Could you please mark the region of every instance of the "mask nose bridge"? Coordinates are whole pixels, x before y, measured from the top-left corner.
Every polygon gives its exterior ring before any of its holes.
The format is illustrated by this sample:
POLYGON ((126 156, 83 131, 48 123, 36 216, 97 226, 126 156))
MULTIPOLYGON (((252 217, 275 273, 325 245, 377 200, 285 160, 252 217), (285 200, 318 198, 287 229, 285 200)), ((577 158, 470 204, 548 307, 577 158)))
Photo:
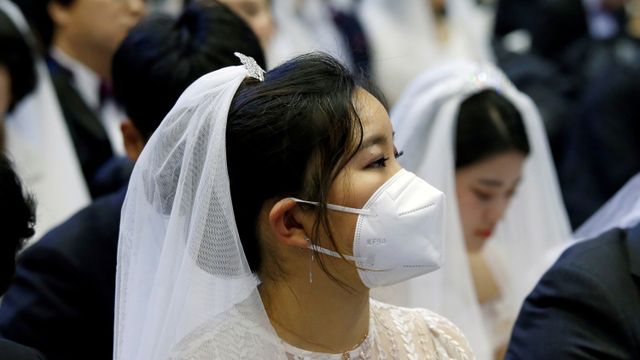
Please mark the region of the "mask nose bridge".
POLYGON ((398 208, 397 217, 409 216, 418 212, 427 211, 436 206, 440 200, 439 201, 439 196, 436 196, 440 191, 429 184, 429 183, 410 173, 412 176, 407 176, 405 181, 402 185, 387 192, 394 202, 399 201, 405 206, 398 208), (402 201, 401 196, 411 197, 415 199, 420 198, 424 200, 430 200, 425 203, 425 201, 418 201, 418 204, 414 201, 402 201), (435 190, 438 193, 431 193, 435 190))
MULTIPOLYGON (((377 190, 378 196, 376 197, 385 196, 389 197, 394 203, 400 196, 409 186, 413 179, 409 175, 413 174, 404 169, 401 169, 395 174, 384 184, 377 190)), ((372 198, 375 197, 376 193, 372 198)))
POLYGON ((407 172, 397 179, 386 189, 386 193, 394 202, 398 200, 399 197, 409 189, 411 188, 411 184, 417 179, 413 176, 408 176, 412 174, 407 172))

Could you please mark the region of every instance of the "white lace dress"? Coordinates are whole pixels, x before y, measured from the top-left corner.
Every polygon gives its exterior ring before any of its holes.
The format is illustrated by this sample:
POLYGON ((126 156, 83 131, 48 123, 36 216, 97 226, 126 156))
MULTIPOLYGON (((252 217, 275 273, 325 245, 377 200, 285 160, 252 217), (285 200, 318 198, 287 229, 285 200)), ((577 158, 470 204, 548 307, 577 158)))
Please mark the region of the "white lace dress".
POLYGON ((473 355, 465 338, 458 328, 445 318, 425 309, 412 309, 394 306, 371 300, 371 310, 369 334, 360 346, 346 353, 334 354, 312 352, 299 349, 280 340, 271 341, 265 340, 272 338, 273 330, 257 323, 244 316, 241 306, 237 306, 225 316, 225 321, 214 327, 205 325, 182 340, 171 353, 170 360, 249 359, 270 359, 273 355, 266 354, 282 353, 281 358, 293 360, 366 359, 377 360, 390 359, 474 359, 473 355))

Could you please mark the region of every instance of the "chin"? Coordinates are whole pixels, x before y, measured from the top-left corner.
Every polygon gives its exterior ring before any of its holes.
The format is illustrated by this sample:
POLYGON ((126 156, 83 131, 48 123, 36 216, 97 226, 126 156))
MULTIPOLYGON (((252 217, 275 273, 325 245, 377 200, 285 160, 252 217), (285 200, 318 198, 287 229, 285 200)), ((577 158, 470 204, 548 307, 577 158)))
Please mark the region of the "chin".
POLYGON ((475 236, 470 239, 470 241, 466 241, 466 248, 467 252, 472 253, 477 253, 482 251, 487 240, 486 238, 482 238, 476 237, 475 236))

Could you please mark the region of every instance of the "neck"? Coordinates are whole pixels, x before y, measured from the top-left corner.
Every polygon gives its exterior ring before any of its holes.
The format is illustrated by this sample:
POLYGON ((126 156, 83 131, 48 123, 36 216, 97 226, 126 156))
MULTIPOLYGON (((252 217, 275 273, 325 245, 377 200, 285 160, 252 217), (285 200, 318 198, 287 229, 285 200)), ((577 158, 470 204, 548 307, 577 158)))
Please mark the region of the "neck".
POLYGON ((306 272, 300 276, 284 281, 275 281, 267 278, 260 286, 260 293, 266 310, 272 324, 281 339, 294 346, 308 351, 330 353, 340 353, 349 351, 360 345, 369 332, 369 289, 359 291, 344 288, 331 279, 320 269, 316 262, 312 264, 313 282, 309 283, 309 274, 306 272))
POLYGON ((112 54, 107 54, 94 48, 83 46, 73 46, 72 42, 67 38, 62 36, 56 35, 53 44, 69 56, 85 65, 96 73, 103 79, 110 80, 111 78, 111 68, 110 63, 112 54))

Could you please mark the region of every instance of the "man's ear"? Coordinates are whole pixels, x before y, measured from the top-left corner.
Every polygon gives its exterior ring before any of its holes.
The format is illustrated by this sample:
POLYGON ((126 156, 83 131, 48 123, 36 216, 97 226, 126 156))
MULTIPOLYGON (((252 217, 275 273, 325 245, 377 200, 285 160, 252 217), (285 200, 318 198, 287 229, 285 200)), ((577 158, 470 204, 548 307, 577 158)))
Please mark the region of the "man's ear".
POLYGON ((49 1, 47 6, 47 10, 48 14, 52 21, 57 27, 66 25, 69 20, 69 6, 61 4, 56 1, 49 1))
POLYGON ((309 245, 309 241, 307 237, 305 229, 300 220, 295 218, 302 216, 301 212, 295 201, 289 198, 285 198, 277 202, 271 209, 269 213, 269 224, 278 241, 284 245, 307 249, 309 245))
POLYGON ((121 123, 120 127, 123 137, 125 150, 128 156, 131 160, 136 161, 140 155, 145 145, 145 142, 140 132, 131 121, 128 119, 121 123))

